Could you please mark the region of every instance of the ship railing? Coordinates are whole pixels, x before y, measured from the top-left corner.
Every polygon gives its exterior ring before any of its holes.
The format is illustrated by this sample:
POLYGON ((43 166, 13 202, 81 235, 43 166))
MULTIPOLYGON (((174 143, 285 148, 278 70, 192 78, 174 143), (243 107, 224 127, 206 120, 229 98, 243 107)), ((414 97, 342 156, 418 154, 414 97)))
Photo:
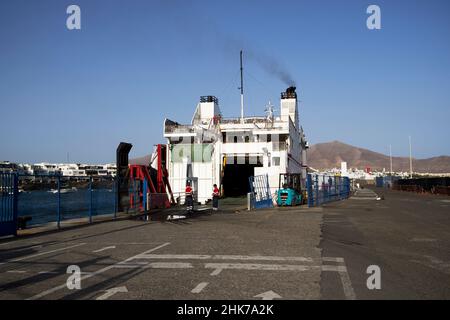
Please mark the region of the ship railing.
POLYGON ((191 125, 183 125, 177 124, 179 125, 166 125, 165 128, 165 133, 193 133, 195 132, 195 128, 191 125))
MULTIPOLYGON (((268 121, 266 117, 256 116, 251 116, 247 117, 244 117, 244 119, 243 123, 245 124, 260 123, 264 123, 268 121)), ((220 123, 227 124, 237 124, 241 123, 241 118, 237 118, 233 117, 234 118, 222 118, 220 119, 220 123)))

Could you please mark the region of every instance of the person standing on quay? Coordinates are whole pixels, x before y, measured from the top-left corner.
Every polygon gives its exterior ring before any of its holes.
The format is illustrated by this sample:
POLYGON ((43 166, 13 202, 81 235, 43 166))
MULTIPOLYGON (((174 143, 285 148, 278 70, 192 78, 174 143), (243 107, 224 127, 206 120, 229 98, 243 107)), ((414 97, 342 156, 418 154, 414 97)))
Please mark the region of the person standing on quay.
POLYGON ((218 210, 218 206, 219 200, 220 192, 216 184, 214 184, 213 187, 213 195, 212 193, 213 199, 213 211, 217 211, 218 210))
POLYGON ((192 213, 193 209, 193 190, 189 182, 186 184, 185 195, 185 203, 187 208, 187 212, 192 213))

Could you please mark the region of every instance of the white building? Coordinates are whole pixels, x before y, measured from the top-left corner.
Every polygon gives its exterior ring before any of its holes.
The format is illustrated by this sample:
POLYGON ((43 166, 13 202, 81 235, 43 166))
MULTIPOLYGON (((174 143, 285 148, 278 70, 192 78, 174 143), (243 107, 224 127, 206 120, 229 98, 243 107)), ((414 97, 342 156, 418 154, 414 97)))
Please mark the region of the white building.
POLYGON ((33 164, 32 167, 33 173, 36 175, 55 175, 59 174, 58 164, 53 164, 44 162, 42 163, 33 164))
POLYGON ((80 169, 78 164, 60 164, 59 163, 58 168, 62 176, 66 176, 71 177, 73 176, 82 177, 86 176, 86 171, 81 169, 80 169))
POLYGON ((185 125, 166 119, 164 125, 164 136, 167 140, 168 146, 167 165, 169 173, 169 180, 174 194, 184 196, 187 177, 195 177, 196 182, 194 188, 199 202, 205 202, 211 199, 213 184, 217 184, 225 196, 243 196, 248 192, 249 188, 248 176, 268 174, 271 191, 273 195, 278 188, 280 173, 301 173, 304 181, 306 177, 306 151, 308 147, 303 130, 299 123, 297 95, 293 86, 281 94, 280 111, 280 116, 275 117, 270 106, 266 116, 258 117, 248 117, 232 119, 223 119, 219 107, 218 99, 213 96, 202 96, 196 108, 190 125, 185 125))

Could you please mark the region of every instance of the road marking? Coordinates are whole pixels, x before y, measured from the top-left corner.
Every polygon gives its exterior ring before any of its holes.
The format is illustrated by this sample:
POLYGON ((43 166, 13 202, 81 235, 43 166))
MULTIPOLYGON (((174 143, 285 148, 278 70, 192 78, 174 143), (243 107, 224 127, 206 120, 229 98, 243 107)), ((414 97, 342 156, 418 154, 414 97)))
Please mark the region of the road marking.
POLYGON ((347 272, 347 268, 344 266, 339 266, 327 265, 324 265, 320 266, 320 267, 322 271, 340 272, 347 272))
POLYGON ((262 264, 250 263, 206 263, 204 268, 215 269, 230 269, 253 270, 277 271, 307 271, 313 269, 318 269, 322 267, 320 266, 293 265, 262 264))
POLYGON ((96 253, 111 249, 115 249, 117 247, 115 246, 108 246, 97 250, 91 251, 94 253, 96 253))
POLYGON ((347 300, 355 300, 356 298, 356 296, 353 288, 351 282, 349 275, 347 271, 341 271, 337 272, 339 273, 343 287, 344 291, 344 295, 345 295, 347 300))
POLYGON ((104 294, 96 298, 96 300, 105 300, 117 293, 127 293, 128 291, 127 287, 123 286, 122 287, 118 287, 109 289, 108 288, 104 294))
POLYGON ((201 292, 209 283, 207 282, 203 282, 199 283, 192 291, 191 289, 191 293, 196 293, 196 294, 201 292))
POLYGON ((42 271, 38 272, 38 274, 56 274, 59 272, 51 271, 42 271))
POLYGON ((419 260, 410 260, 410 261, 421 264, 428 267, 435 269, 444 273, 450 274, 450 263, 448 263, 432 256, 427 255, 423 256, 430 262, 427 262, 419 260))
MULTIPOLYGON (((346 264, 338 266, 335 266, 337 269, 333 269, 329 268, 332 266, 322 266, 322 271, 337 271, 340 277, 343 288, 344 294, 347 300, 354 300, 356 299, 356 295, 352 286, 351 280, 349 276, 348 271, 345 265, 346 264)), ((344 262, 344 258, 340 258, 343 262, 344 262)))
POLYGON ((206 263, 204 268, 211 269, 216 269, 209 275, 216 275, 220 273, 223 269, 230 269, 253 270, 276 271, 306 271, 318 269, 324 271, 343 272, 347 272, 347 268, 345 266, 323 265, 290 265, 268 264, 258 264, 254 263, 250 264, 246 263, 206 263))
POLYGON ((18 243, 15 241, 9 241, 11 242, 0 243, 0 246, 9 245, 7 244, 18 243))
POLYGON ((39 253, 23 257, 10 260, 7 261, 8 263, 13 262, 17 262, 28 259, 36 257, 53 253, 66 250, 69 249, 85 245, 87 243, 82 243, 78 244, 71 246, 57 249, 39 253))
POLYGON ((231 260, 252 260, 273 261, 294 261, 309 262, 313 262, 313 258, 297 257, 288 257, 266 256, 253 256, 231 255, 216 255, 212 258, 214 259, 231 260))
POLYGON ((257 298, 262 298, 262 300, 266 300, 281 299, 282 297, 275 292, 271 290, 266 292, 253 296, 257 298))
POLYGON ((216 269, 209 275, 214 276, 216 276, 220 274, 221 273, 223 269, 216 269))
POLYGON ((123 269, 127 269, 127 268, 131 269, 136 268, 142 268, 146 265, 148 265, 148 263, 144 263, 146 264, 126 264, 116 265, 115 268, 123 269))
POLYGON ((149 264, 149 262, 145 262, 137 261, 136 262, 123 264, 117 265, 114 267, 119 268, 137 268, 145 266, 149 264))
POLYGON ((289 257, 267 256, 261 256, 229 255, 203 255, 181 254, 144 254, 139 256, 139 258, 146 259, 173 259, 206 260, 246 260, 277 261, 290 261, 311 262, 315 261, 311 258, 301 257, 289 257))
POLYGON ((431 238, 413 238, 409 241, 414 242, 433 242, 437 241, 437 239, 431 238))
POLYGON ((345 263, 344 262, 344 258, 340 257, 322 257, 322 261, 331 262, 345 263))
POLYGON ((190 263, 170 262, 159 262, 154 263, 150 263, 143 268, 151 268, 160 269, 166 268, 170 269, 183 268, 193 268, 192 264, 190 263))
MULTIPOLYGON (((130 261, 136 259, 141 255, 147 254, 162 248, 171 244, 168 242, 148 250, 142 253, 135 256, 133 256, 124 260, 113 265, 108 266, 94 272, 89 275, 83 276, 80 281, 87 279, 91 277, 102 273, 108 271, 112 269, 118 265, 122 265, 126 264, 130 261)), ((31 297, 25 300, 36 300, 55 292, 62 289, 67 288, 66 283, 63 284, 52 288, 51 288, 31 297)))
POLYGON ((200 259, 210 259, 213 257, 210 255, 201 255, 181 254, 147 254, 143 255, 140 255, 139 258, 142 259, 178 259, 182 260, 187 259, 191 260, 200 259))
POLYGON ((11 273, 22 274, 28 272, 24 270, 7 270, 6 273, 11 273))

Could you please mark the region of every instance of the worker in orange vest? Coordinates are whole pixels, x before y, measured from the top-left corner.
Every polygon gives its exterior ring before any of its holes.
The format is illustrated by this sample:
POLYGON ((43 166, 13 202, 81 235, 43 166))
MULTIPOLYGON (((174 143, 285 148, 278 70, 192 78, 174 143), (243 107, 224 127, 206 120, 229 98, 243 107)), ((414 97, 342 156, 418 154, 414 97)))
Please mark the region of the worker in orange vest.
POLYGON ((186 183, 185 196, 185 203, 188 211, 191 212, 193 211, 193 190, 189 182, 186 183))
POLYGON ((216 184, 214 184, 213 187, 213 195, 212 193, 213 199, 213 211, 217 211, 218 209, 218 204, 219 200, 220 192, 216 184))

